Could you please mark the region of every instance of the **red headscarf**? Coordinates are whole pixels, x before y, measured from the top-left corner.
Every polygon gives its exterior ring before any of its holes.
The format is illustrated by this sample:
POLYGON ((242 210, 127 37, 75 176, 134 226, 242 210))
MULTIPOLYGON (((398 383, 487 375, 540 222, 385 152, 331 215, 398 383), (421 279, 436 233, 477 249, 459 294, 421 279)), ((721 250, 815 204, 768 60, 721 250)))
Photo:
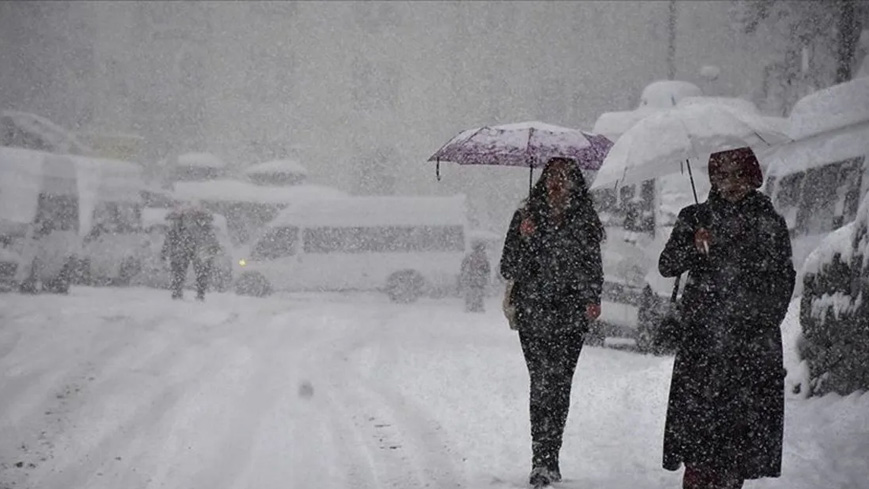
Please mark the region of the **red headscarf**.
POLYGON ((756 189, 762 185, 763 181, 763 175, 758 161, 752 150, 748 147, 741 148, 713 153, 710 157, 708 166, 708 170, 710 177, 719 172, 722 165, 727 162, 731 162, 736 163, 741 170, 749 185, 756 189))

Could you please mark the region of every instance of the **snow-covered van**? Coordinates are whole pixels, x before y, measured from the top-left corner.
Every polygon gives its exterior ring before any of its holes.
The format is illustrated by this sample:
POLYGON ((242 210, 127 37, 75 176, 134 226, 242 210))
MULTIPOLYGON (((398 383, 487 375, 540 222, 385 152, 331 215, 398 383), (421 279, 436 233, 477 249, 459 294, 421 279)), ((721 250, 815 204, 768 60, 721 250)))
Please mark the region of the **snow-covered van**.
POLYGON ((791 234, 795 268, 799 270, 805 259, 829 233, 854 220, 862 198, 869 190, 869 78, 861 78, 812 93, 796 103, 789 117, 789 134, 794 141, 780 148, 771 155, 765 190, 770 195, 777 210, 785 217, 791 234))
POLYGON ((7 288, 16 288, 26 291, 46 291, 67 293, 81 247, 79 201, 77 175, 72 157, 19 148, 0 147, 0 282, 7 288))
POLYGON ((273 290, 383 290, 395 301, 410 302, 425 294, 443 294, 455 291, 461 261, 468 247, 468 229, 465 197, 399 197, 372 196, 341 198, 290 206, 279 214, 258 236, 237 261, 236 291, 244 294, 263 295, 273 290))
POLYGON ((141 229, 141 169, 132 163, 77 155, 61 155, 20 148, 0 147, 0 233, 4 249, 3 267, 6 283, 27 289, 38 287, 64 292, 70 283, 124 283, 134 274, 138 266, 138 253, 144 238, 141 229))
POLYGON ((82 226, 84 233, 82 256, 82 276, 85 283, 101 285, 127 285, 140 269, 145 238, 142 227, 142 212, 143 204, 142 191, 144 187, 141 167, 133 163, 111 159, 75 156, 78 175, 82 226))

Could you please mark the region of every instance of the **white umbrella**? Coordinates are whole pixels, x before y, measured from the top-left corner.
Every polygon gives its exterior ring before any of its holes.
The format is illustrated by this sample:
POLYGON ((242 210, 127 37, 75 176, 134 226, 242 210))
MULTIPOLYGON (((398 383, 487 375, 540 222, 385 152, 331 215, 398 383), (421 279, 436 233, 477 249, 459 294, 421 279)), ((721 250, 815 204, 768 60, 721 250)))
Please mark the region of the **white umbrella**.
POLYGON ((756 152, 763 152, 791 140, 782 130, 768 118, 721 104, 708 103, 687 105, 649 115, 627 130, 611 148, 590 189, 636 183, 677 172, 687 167, 691 176, 690 160, 705 161, 712 153, 749 146, 756 152))

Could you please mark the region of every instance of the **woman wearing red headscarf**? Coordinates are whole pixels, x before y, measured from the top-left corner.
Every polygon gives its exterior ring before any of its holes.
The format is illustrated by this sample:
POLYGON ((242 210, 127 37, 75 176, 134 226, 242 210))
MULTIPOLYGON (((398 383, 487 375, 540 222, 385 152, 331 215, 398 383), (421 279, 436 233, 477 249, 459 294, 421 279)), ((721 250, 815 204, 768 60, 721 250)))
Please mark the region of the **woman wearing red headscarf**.
POLYGON ((749 147, 712 154, 708 165, 712 189, 706 202, 683 208, 658 264, 661 275, 672 278, 686 272, 688 276, 680 305, 681 337, 674 364, 665 429, 663 467, 675 471, 684 463, 683 489, 740 489, 745 479, 780 476, 784 410, 784 375, 780 326, 786 312, 793 289, 795 275, 787 226, 766 196, 756 190, 763 182, 757 159, 749 147))

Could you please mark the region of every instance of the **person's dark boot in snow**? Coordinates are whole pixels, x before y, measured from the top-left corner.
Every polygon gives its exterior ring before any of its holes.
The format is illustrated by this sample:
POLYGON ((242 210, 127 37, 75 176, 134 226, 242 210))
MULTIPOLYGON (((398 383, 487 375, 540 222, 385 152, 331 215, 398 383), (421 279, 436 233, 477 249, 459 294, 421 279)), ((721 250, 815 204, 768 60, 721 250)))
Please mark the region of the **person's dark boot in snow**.
MULTIPOLYGON (((529 476, 529 484, 535 488, 538 488, 550 486, 553 482, 557 482, 554 475, 550 469, 544 466, 540 466, 532 469, 532 470, 529 476)), ((558 480, 560 480, 560 475, 558 475, 558 480)))

